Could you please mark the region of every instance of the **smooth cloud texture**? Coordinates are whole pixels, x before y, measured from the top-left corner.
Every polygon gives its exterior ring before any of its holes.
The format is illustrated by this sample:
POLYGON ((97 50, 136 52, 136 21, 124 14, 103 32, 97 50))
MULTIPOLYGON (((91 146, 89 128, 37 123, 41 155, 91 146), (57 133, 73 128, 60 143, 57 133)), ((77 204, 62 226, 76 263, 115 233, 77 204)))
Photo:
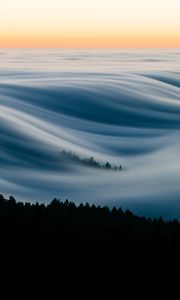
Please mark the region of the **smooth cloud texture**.
POLYGON ((87 50, 69 51, 50 50, 42 51, 4 51, 0 52, 1 65, 0 80, 0 164, 1 171, 0 186, 0 192, 6 195, 13 194, 18 200, 43 201, 49 201, 55 197, 68 198, 76 202, 87 201, 94 203, 121 206, 132 209, 136 212, 152 216, 161 214, 166 217, 179 217, 179 199, 180 189, 179 185, 180 171, 180 97, 179 90, 180 84, 179 51, 91 51, 87 50), (89 157, 93 156, 102 163, 108 161, 115 164, 121 164, 128 169, 123 172, 114 172, 95 169, 70 162, 63 163, 59 156, 62 149, 73 151, 83 157, 89 157))

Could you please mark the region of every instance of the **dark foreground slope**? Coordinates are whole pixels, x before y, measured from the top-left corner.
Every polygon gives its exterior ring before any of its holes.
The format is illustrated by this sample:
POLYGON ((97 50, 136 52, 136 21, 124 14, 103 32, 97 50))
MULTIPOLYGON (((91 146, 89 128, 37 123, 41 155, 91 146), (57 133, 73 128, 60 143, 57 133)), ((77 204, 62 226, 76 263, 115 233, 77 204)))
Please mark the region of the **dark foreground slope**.
POLYGON ((17 203, 12 196, 8 201, 1 194, 0 199, 0 246, 1 273, 5 271, 16 273, 20 272, 45 273, 55 273, 68 278, 75 276, 80 274, 84 276, 93 275, 101 275, 107 278, 114 276, 119 279, 126 276, 141 274, 168 274, 179 273, 180 265, 180 225, 176 220, 165 222, 161 218, 153 220, 135 216, 129 211, 124 212, 120 209, 108 210, 110 209, 86 205, 75 206, 75 204, 67 201, 63 203, 57 200, 53 200, 50 204, 46 206, 42 204, 17 203))

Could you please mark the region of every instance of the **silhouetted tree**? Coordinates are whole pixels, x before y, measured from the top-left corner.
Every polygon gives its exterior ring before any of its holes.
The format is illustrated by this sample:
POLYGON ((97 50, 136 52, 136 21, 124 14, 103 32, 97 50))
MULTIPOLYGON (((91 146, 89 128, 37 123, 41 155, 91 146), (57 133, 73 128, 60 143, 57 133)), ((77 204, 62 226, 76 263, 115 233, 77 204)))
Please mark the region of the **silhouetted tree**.
POLYGON ((111 169, 111 164, 108 162, 107 162, 104 167, 106 168, 104 169, 111 169))

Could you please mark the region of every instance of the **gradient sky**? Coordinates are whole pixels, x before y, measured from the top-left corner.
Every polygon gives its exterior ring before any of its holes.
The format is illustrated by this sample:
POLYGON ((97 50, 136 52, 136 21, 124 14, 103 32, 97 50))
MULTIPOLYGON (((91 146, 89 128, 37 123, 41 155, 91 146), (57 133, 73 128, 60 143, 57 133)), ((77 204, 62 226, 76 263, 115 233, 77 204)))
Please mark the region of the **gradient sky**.
POLYGON ((92 47, 180 47, 180 0, 0 0, 0 47, 92 47))

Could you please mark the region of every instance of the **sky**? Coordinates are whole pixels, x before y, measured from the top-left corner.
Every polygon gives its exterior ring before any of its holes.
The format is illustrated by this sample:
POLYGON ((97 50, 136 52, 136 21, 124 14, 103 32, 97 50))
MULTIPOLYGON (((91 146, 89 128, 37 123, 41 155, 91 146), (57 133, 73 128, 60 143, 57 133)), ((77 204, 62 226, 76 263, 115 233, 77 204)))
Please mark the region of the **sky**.
POLYGON ((180 48, 180 0, 0 0, 0 47, 49 47, 78 48, 106 48, 153 47, 180 48))

